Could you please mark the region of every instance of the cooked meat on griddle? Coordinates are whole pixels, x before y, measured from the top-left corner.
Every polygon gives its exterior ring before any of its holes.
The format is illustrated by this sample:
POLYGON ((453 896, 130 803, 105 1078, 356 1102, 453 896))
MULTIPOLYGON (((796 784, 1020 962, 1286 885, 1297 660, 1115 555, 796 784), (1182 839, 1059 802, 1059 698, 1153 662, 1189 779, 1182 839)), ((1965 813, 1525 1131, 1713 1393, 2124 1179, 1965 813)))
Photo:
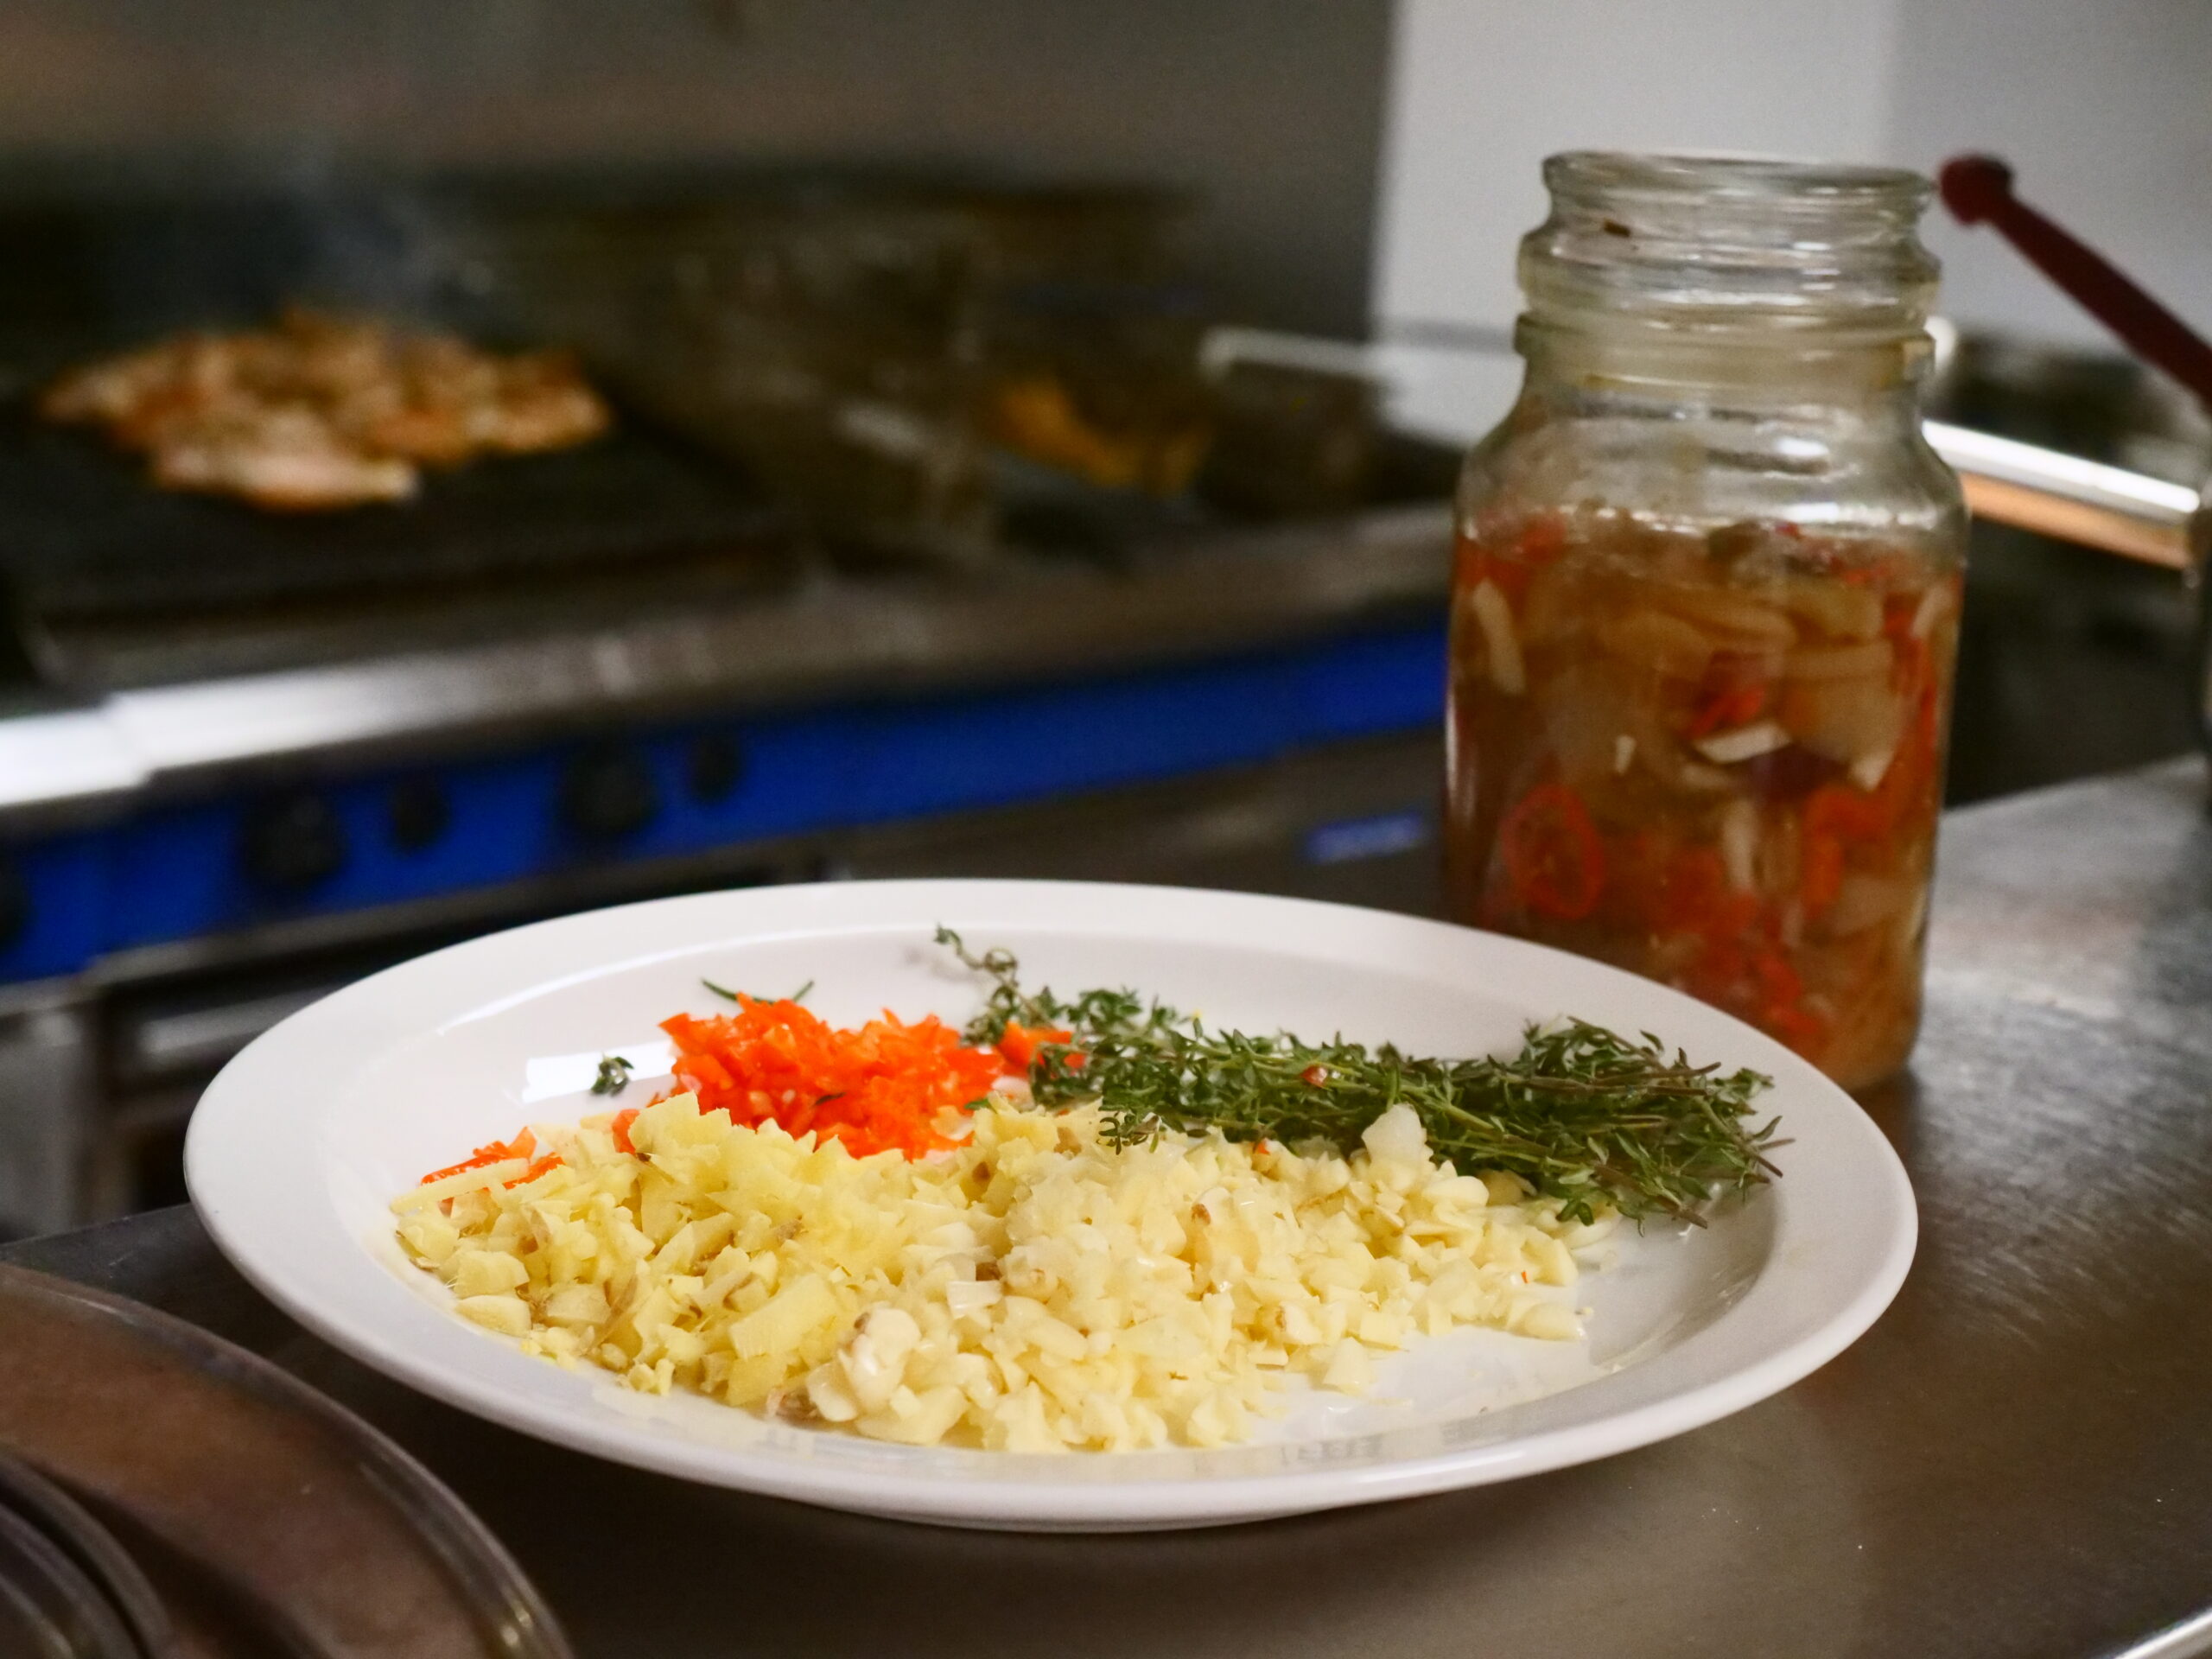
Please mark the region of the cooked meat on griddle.
POLYGON ((271 510, 319 510, 404 499, 416 493, 421 467, 454 467, 485 454, 525 454, 587 442, 607 429, 609 413, 568 353, 554 351, 502 356, 483 351, 457 338, 293 308, 271 328, 226 334, 192 333, 71 370, 47 390, 40 410, 51 421, 101 426, 122 447, 149 454, 153 480, 164 488, 232 493, 271 510))

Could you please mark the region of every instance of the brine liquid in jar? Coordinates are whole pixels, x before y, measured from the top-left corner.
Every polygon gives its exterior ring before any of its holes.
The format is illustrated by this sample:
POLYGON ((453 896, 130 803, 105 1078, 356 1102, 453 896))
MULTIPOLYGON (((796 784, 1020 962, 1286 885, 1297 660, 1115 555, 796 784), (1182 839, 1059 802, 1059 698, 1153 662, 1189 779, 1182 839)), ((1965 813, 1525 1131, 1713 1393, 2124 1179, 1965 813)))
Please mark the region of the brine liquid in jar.
POLYGON ((1850 1087, 1876 1081, 1902 1065, 1918 1028, 1925 928, 1961 597, 1959 569, 1947 550, 1895 537, 1814 534, 1789 521, 1697 528, 1619 509, 1520 512, 1504 506, 1463 523, 1457 556, 1449 728, 1447 879, 1457 917, 1598 958, 1675 986, 1758 1026, 1850 1087))
POLYGON ((1528 371, 1514 408, 1469 454, 1459 488, 1447 765, 1446 870, 1454 916, 1600 959, 1674 986, 1751 1022, 1855 1089, 1902 1065, 1918 1031, 1925 933, 1959 617, 1967 517, 1957 480, 1924 442, 1920 406, 1937 267, 1916 234, 1931 187, 1902 169, 1720 157, 1575 152, 1545 162, 1551 214, 1522 242, 1516 346, 1528 371))

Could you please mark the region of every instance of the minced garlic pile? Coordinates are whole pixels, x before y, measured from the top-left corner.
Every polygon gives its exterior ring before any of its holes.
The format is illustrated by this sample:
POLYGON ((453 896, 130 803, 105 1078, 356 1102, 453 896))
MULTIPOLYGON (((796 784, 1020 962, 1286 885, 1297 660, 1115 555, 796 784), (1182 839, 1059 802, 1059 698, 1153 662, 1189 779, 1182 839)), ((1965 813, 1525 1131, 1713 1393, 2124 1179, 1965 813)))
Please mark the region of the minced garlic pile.
POLYGON ((627 1128, 637 1155, 618 1150, 603 1118, 537 1134, 565 1162, 511 1188, 524 1164, 498 1163, 425 1185, 394 1201, 406 1249, 452 1287, 464 1316, 565 1363, 588 1359, 646 1392, 684 1386, 790 1419, 842 1425, 882 1440, 1031 1451, 1221 1445, 1249 1437, 1255 1415, 1279 1412, 1281 1380, 1293 1373, 1347 1393, 1370 1385, 1374 1353, 1466 1323, 1559 1339, 1580 1334, 1570 1308, 1531 1289, 1575 1281, 1574 1252, 1611 1229, 1563 1222, 1510 1177, 1460 1175, 1430 1159, 1417 1117, 1400 1106, 1371 1125, 1352 1158, 1169 1135, 1126 1148, 1107 1144, 1095 1109, 1051 1116, 1010 1103, 977 1109, 965 1146, 917 1162, 891 1152, 861 1159, 775 1126, 737 1127, 682 1095, 645 1109, 627 1128))

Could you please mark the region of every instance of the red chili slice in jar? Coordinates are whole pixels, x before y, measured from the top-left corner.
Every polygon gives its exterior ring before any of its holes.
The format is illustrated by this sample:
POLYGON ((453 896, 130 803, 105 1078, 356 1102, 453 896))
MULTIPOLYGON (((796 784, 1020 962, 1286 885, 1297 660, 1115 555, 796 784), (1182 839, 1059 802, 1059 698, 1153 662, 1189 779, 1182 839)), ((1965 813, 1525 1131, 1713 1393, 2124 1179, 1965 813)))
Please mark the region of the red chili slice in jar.
POLYGON ((1760 906, 1756 895, 1735 890, 1730 884, 1722 856, 1711 847, 1692 847, 1678 850, 1665 869, 1654 905, 1655 926, 1663 933, 1688 933, 1713 939, 1732 939, 1756 926, 1760 906))
POLYGON ((1686 734, 1694 740, 1751 723, 1764 711, 1769 690, 1764 683, 1745 683, 1712 692, 1694 711, 1686 734))
POLYGON ((1766 712, 1775 688, 1771 662, 1732 652, 1716 652, 1705 671, 1685 734, 1694 740, 1751 723, 1766 712))
POLYGON ((1846 867, 1846 850, 1842 841, 1832 835, 1815 832, 1808 825, 1802 850, 1801 901, 1807 919, 1819 919, 1840 895, 1846 867))
POLYGON ((1498 847, 1516 898, 1531 912, 1559 919, 1577 920, 1588 917, 1595 909, 1605 887, 1605 868, 1602 840, 1580 798, 1565 784, 1549 783, 1535 786, 1507 815, 1499 830, 1498 847))
POLYGON ((1557 514, 1543 514, 1522 524, 1517 534, 1497 527, 1486 527, 1477 533, 1481 539, 1463 538, 1459 544, 1458 590, 1466 594, 1485 580, 1496 586, 1516 613, 1522 604, 1534 571, 1561 556, 1567 543, 1566 523, 1557 514), (1493 543, 1492 537, 1507 537, 1501 544, 1493 543))
POLYGON ((1531 564, 1547 563, 1558 557, 1565 550, 1567 540, 1566 524, 1558 514, 1542 514, 1531 518, 1523 531, 1515 555, 1522 562, 1531 564))

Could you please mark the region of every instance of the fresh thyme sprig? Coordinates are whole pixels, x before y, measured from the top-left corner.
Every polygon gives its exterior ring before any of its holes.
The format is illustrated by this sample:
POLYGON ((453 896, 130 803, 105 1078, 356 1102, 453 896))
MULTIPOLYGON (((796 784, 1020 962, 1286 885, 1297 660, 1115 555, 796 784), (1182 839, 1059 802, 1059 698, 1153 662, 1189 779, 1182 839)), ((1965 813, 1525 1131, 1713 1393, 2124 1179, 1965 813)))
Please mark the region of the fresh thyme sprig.
MULTIPOLYGON (((743 994, 754 1002, 772 1003, 780 1000, 801 1003, 814 987, 815 980, 810 979, 786 998, 753 996, 749 993, 743 994)), ((741 993, 702 977, 701 982, 709 991, 725 1000, 734 1002, 740 1000, 741 993)))
POLYGON ((589 1090, 595 1095, 613 1095, 620 1093, 629 1082, 634 1063, 620 1055, 609 1054, 602 1057, 599 1064, 596 1077, 589 1090))
POLYGON ((1771 1080, 1746 1068, 1724 1076, 1713 1065, 1694 1066, 1647 1033, 1637 1042, 1580 1020, 1527 1027, 1522 1051, 1510 1059, 1449 1060, 1407 1057, 1394 1047, 1222 1032, 1127 990, 1090 989, 1069 1001, 1020 986, 1017 958, 1001 949, 971 954, 954 931, 940 926, 936 940, 993 982, 983 1010, 965 1029, 969 1042, 997 1043, 1009 1024, 1069 1030, 1069 1042, 1041 1046, 1029 1070, 1033 1096, 1047 1108, 1097 1100, 1116 1144, 1139 1142, 1163 1128, 1353 1149, 1362 1131, 1392 1104, 1406 1103, 1421 1118, 1432 1151, 1464 1171, 1499 1170, 1520 1177, 1572 1219, 1592 1220, 1602 1205, 1637 1221, 1657 1214, 1694 1222, 1717 1192, 1745 1192, 1770 1179, 1778 1119, 1753 1128, 1751 1102, 1771 1080))

